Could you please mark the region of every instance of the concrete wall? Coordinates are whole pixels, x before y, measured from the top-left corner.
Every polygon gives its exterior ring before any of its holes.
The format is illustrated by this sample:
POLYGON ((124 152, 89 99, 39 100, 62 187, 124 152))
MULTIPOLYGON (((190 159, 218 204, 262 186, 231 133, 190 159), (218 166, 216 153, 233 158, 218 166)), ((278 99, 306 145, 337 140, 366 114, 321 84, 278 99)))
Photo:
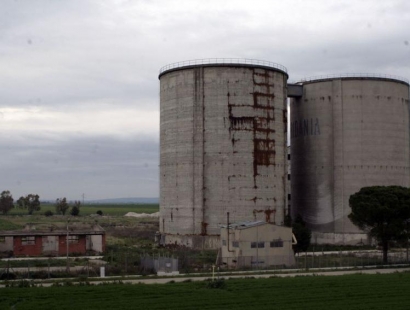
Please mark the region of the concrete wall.
POLYGON ((313 230, 318 233, 318 239, 332 239, 329 234, 336 234, 333 239, 339 243, 354 243, 363 239, 363 233, 351 223, 347 217, 350 212, 349 197, 363 187, 378 185, 398 185, 408 187, 410 183, 409 164, 409 86, 401 81, 377 78, 340 78, 304 83, 303 88, 303 98, 291 100, 291 154, 292 164, 291 201, 293 218, 299 213, 313 230))
POLYGON ((14 251, 13 250, 13 237, 9 236, 5 236, 4 239, 1 240, 5 240, 0 242, 0 252, 14 251))
MULTIPOLYGON (((249 265, 254 261, 264 262, 258 266, 281 265, 291 266, 295 264, 294 253, 292 247, 292 229, 288 227, 274 225, 266 223, 262 225, 251 227, 244 229, 229 229, 229 250, 228 247, 228 231, 225 227, 221 229, 221 252, 222 262, 225 262, 229 266, 234 266, 235 260, 244 262, 248 261, 249 265), (275 240, 280 240, 284 243, 282 247, 271 247, 270 242, 275 240), (261 242, 265 245, 261 247, 252 248, 251 243, 253 242, 261 242), (234 247, 233 242, 237 242, 238 247, 234 247)), ((243 264, 239 267, 244 267, 243 264)))
POLYGON ((254 218, 254 209, 262 212, 255 213, 256 219, 265 219, 264 210, 276 210, 276 214, 271 216, 271 220, 278 224, 282 224, 285 205, 286 157, 286 86, 287 74, 275 69, 233 65, 225 66, 196 66, 167 72, 160 77, 161 144, 160 157, 160 232, 169 236, 165 243, 173 243, 186 238, 181 236, 219 236, 219 225, 226 222, 226 213, 230 212, 232 221, 250 220, 254 218))
POLYGON ((105 240, 105 235, 91 235, 90 238, 91 242, 90 243, 90 247, 85 248, 88 250, 89 250, 102 253, 105 249, 104 250, 105 240))
POLYGON ((43 236, 42 239, 42 255, 57 255, 58 253, 58 243, 59 239, 58 236, 43 236))

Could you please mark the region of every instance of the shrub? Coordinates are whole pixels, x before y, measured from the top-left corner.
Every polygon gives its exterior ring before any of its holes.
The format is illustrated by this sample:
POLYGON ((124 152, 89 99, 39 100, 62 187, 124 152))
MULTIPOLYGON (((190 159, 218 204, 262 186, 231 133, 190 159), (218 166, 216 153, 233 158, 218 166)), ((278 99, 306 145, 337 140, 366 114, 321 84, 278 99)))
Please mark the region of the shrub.
POLYGON ((212 280, 207 283, 207 288, 214 289, 222 289, 226 287, 226 284, 223 278, 218 279, 212 280))
POLYGON ((80 210, 77 206, 73 206, 70 213, 72 216, 78 216, 80 212, 80 210))
POLYGON ((16 279, 16 274, 12 273, 2 273, 0 276, 0 280, 12 280, 16 279))
POLYGON ((53 216, 53 212, 49 210, 47 210, 44 214, 46 217, 53 216))
POLYGON ((99 210, 95 213, 101 216, 103 215, 103 212, 100 210, 99 210))

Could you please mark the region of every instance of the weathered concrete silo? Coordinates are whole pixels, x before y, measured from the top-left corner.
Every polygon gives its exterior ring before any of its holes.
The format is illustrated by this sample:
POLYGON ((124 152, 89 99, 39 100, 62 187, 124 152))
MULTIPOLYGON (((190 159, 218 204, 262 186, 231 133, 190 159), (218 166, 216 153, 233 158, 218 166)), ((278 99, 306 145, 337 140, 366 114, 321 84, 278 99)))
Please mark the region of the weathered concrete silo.
POLYGON ((286 156, 286 91, 287 73, 283 66, 264 61, 229 59, 212 59, 182 62, 170 65, 161 69, 159 77, 160 81, 160 228, 162 242, 168 244, 175 243, 193 247, 219 247, 220 224, 226 223, 228 211, 231 222, 244 220, 263 219, 280 224, 283 220, 285 200, 286 156))
POLYGON ((377 185, 397 185, 409 187, 410 183, 409 164, 409 84, 407 80, 395 77, 370 75, 362 76, 345 75, 347 76, 315 78, 300 82, 303 87, 303 97, 291 99, 291 157, 292 161, 291 174, 291 194, 292 216, 300 214, 313 230, 313 239, 318 243, 355 243, 366 240, 367 236, 353 225, 347 217, 350 212, 349 197, 363 187, 377 185))

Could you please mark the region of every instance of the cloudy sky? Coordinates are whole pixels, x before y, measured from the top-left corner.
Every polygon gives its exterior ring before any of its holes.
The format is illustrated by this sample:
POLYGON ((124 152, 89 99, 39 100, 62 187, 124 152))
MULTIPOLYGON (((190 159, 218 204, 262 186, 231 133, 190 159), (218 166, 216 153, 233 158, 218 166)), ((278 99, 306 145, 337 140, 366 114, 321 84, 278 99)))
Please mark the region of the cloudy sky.
POLYGON ((159 90, 158 71, 164 65, 183 60, 219 57, 248 58, 272 61, 286 66, 292 81, 311 76, 338 73, 373 73, 397 75, 410 78, 410 0, 355 0, 337 1, 325 0, 249 1, 187 0, 183 1, 119 0, 0 0, 0 190, 9 189, 15 198, 31 193, 38 193, 42 199, 54 199, 65 196, 69 199, 92 199, 130 197, 159 197, 159 90))

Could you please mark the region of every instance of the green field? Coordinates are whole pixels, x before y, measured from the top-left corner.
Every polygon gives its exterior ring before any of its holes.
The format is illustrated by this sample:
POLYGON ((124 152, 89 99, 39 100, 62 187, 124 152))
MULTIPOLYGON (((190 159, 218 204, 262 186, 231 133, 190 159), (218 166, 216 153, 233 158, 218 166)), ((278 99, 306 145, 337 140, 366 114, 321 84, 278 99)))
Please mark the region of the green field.
POLYGON ((236 279, 227 280, 224 288, 210 289, 205 282, 170 283, 161 285, 127 284, 116 284, 92 286, 71 286, 43 288, 8 288, 0 289, 0 309, 151 309, 292 309, 328 309, 410 309, 410 298, 408 294, 410 287, 410 274, 406 273, 391 274, 330 276, 316 276, 289 278, 250 279, 236 279))
MULTIPOLYGON (((153 213, 159 211, 159 204, 85 204, 80 206, 80 215, 86 215, 95 214, 98 210, 102 211, 104 215, 111 215, 122 216, 129 212, 144 213, 153 213)), ((55 213, 55 205, 51 204, 41 204, 41 210, 33 213, 34 215, 39 214, 44 214, 48 209, 54 213, 55 213)), ((13 215, 26 215, 28 214, 27 210, 23 209, 13 208, 8 214, 8 216, 13 215)))

